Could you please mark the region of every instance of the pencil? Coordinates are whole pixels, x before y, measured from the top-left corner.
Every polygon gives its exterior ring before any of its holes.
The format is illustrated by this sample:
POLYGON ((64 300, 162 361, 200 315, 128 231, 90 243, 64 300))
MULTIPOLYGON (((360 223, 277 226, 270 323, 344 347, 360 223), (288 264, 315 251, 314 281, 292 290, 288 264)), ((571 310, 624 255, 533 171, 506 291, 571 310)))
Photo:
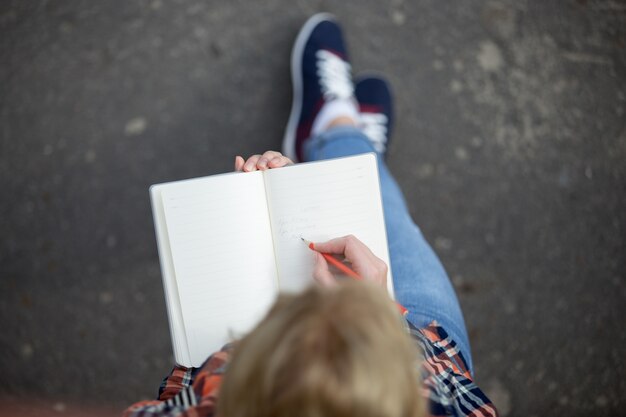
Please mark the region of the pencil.
MULTIPOLYGON (((354 279, 359 280, 363 280, 358 274, 343 263, 338 260, 332 255, 328 253, 318 252, 331 264, 337 268, 342 272, 348 276, 354 279)), ((312 250, 316 250, 314 243, 305 239, 301 237, 302 241, 312 250)), ((397 302, 396 303, 397 307, 403 316, 407 314, 408 310, 403 306, 397 302)))

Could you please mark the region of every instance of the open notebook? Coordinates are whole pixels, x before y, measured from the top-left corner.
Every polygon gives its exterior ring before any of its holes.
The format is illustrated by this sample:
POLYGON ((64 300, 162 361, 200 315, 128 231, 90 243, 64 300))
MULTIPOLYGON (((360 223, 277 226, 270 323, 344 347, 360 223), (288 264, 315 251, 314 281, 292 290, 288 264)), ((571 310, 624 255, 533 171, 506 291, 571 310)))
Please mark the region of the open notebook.
MULTIPOLYGON (((181 365, 198 367, 212 353, 227 343, 232 335, 241 336, 261 320, 280 291, 297 292, 311 284, 314 256, 300 237, 313 241, 323 241, 352 233, 389 265, 389 259, 377 168, 376 157, 372 154, 299 164, 277 169, 247 173, 231 173, 154 185, 150 189, 151 199, 175 359, 181 365)), ((388 275, 389 292, 393 297, 392 278, 388 275)))

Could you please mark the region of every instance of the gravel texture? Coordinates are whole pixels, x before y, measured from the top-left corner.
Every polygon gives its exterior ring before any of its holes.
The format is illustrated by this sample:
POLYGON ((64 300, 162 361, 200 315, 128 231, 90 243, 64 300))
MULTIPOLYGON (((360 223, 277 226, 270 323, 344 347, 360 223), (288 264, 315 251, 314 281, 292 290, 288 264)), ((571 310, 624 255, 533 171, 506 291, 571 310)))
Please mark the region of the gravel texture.
POLYGON ((154 0, 106 2, 74 1, 3 1, 0 5, 0 238, 0 397, 40 397, 64 411, 67 404, 108 404, 120 408, 133 401, 152 396, 173 362, 148 194, 149 184, 229 171, 235 155, 279 148, 291 101, 288 56, 299 27, 313 12, 333 11, 343 21, 355 71, 371 70, 388 75, 396 92, 396 129, 387 161, 406 194, 414 218, 441 257, 459 294, 470 332, 478 383, 492 396, 503 416, 571 415, 617 416, 626 408, 626 372, 624 367, 626 278, 626 3, 622 1, 402 1, 176 1, 154 0))

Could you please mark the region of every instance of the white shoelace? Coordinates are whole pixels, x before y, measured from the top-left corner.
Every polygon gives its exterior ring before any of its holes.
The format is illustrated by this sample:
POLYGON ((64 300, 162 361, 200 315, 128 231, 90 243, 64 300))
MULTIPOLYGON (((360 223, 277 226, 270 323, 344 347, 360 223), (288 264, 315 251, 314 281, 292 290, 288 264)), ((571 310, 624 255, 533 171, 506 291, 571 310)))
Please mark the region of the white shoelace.
MULTIPOLYGON (((320 84, 325 100, 330 101, 336 99, 349 99, 353 97, 354 93, 354 88, 351 78, 351 65, 333 53, 323 49, 316 52, 317 64, 317 74, 320 80, 320 84)), ((366 136, 369 138, 377 152, 381 153, 385 152, 387 140, 387 125, 388 119, 386 115, 381 113, 360 113, 359 125, 366 136)))
POLYGON ((352 97, 354 92, 354 88, 351 79, 351 65, 336 55, 326 50, 320 50, 316 51, 317 65, 317 75, 319 75, 322 92, 326 101, 338 98, 345 99, 352 97))
POLYGON ((380 153, 384 153, 386 148, 387 140, 387 126, 388 118, 385 114, 379 113, 364 113, 360 113, 360 127, 365 135, 369 138, 376 151, 380 153))

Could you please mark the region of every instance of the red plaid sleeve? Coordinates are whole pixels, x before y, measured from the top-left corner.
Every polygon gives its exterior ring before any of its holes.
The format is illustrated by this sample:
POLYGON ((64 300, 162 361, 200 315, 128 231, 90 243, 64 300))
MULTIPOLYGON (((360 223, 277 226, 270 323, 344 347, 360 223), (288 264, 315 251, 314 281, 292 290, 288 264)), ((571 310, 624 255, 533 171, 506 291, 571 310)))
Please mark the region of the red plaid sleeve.
POLYGON ((409 322, 409 330, 411 335, 424 354, 424 360, 422 366, 423 390, 422 395, 427 399, 429 412, 432 417, 449 416, 497 417, 498 413, 492 402, 474 382, 462 353, 458 348, 455 341, 451 339, 444 329, 434 322, 425 328, 418 329, 409 322))
POLYGON ((214 354, 199 368, 188 368, 180 366, 175 367, 169 376, 165 378, 160 387, 158 400, 142 401, 132 405, 122 414, 126 417, 210 417, 214 415, 217 399, 217 395, 225 368, 232 350, 232 346, 228 345, 219 352, 214 354))

